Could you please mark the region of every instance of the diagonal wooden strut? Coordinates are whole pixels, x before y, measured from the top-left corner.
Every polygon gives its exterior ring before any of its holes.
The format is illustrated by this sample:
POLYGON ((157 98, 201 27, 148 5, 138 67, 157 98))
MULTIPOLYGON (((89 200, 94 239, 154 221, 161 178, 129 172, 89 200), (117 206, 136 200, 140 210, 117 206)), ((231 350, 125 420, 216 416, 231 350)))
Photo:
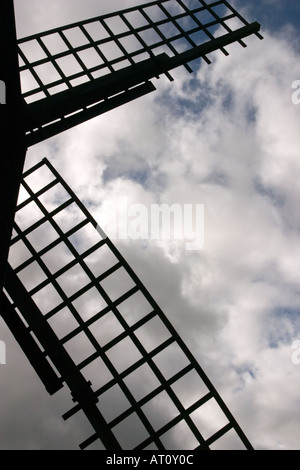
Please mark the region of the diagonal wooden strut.
MULTIPOLYGON (((120 445, 111 431, 107 428, 106 423, 96 405, 98 399, 91 389, 90 384, 82 375, 71 358, 65 350, 59 340, 41 314, 41 313, 10 266, 8 264, 6 281, 4 286, 9 294, 14 300, 14 306, 20 310, 24 318, 28 323, 32 331, 36 336, 41 344, 45 349, 52 362, 61 375, 61 380, 56 376, 53 370, 43 357, 41 362, 36 362, 41 359, 42 354, 33 349, 29 350, 27 346, 31 336, 28 330, 24 331, 18 335, 17 339, 35 369, 51 394, 59 390, 62 386, 62 382, 65 382, 70 389, 74 400, 84 412, 101 440, 104 444, 107 450, 120 449, 120 445)), ((7 315, 4 315, 4 319, 12 330, 16 332, 16 324, 12 325, 12 321, 11 306, 6 296, 5 303, 7 307, 7 315)), ((17 315, 15 321, 22 322, 17 315)))

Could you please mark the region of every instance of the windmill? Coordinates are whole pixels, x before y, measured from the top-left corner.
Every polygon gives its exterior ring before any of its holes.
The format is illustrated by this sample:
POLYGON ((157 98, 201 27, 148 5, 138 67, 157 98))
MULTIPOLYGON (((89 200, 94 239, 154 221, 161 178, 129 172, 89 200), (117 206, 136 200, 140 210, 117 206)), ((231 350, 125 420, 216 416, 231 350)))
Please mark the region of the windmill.
POLYGON ((99 443, 107 450, 134 449, 173 449, 175 436, 182 435, 193 449, 210 449, 241 445, 250 450, 252 446, 213 385, 156 302, 115 246, 50 162, 46 158, 23 173, 27 148, 110 110, 154 91, 153 80, 163 74, 172 80, 171 71, 181 65, 192 73, 190 62, 200 58, 210 63, 207 55, 217 50, 228 56, 226 46, 236 42, 245 48, 244 37, 254 34, 261 39, 258 23, 248 23, 227 1, 181 0, 159 0, 36 34, 16 41, 13 1, 3 0, 0 7, 0 42, 7 45, 0 53, 1 80, 5 85, 5 104, 1 106, 1 135, 3 154, 1 174, 1 225, 0 280, 4 289, 1 301, 1 315, 50 394, 54 394, 63 387, 68 387, 74 404, 63 416, 67 419, 79 412, 83 412, 91 426, 91 433, 79 447, 84 449, 99 443), (192 384, 196 391, 193 402, 186 401, 186 391, 192 384), (160 400, 167 412, 158 417, 155 408, 160 400), (68 253, 68 263, 58 267, 57 261, 68 253), (20 186, 27 196, 17 204, 20 186), (107 404, 114 400, 113 414, 107 412, 107 404), (37 187, 32 187, 31 178, 43 182, 37 187), (29 84, 28 89, 21 91, 21 80, 29 84), (97 298, 96 306, 88 304, 91 297, 97 298), (73 285, 74 272, 81 283, 73 285), (30 223, 24 226, 26 215, 30 214, 30 223), (69 330, 61 331, 65 323, 69 330), (121 291, 115 294, 115 286, 121 291))

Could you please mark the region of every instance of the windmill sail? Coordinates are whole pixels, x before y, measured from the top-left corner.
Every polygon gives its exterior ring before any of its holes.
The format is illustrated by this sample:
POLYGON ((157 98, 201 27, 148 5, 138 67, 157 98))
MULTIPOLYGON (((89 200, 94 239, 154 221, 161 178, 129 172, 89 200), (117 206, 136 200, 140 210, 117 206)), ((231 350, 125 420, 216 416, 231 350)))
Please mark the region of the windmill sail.
POLYGON ((24 89, 23 96, 28 105, 26 122, 27 144, 31 145, 156 89, 150 80, 165 73, 172 80, 169 71, 181 65, 191 71, 190 62, 200 57, 210 63, 206 55, 218 49, 228 56, 225 46, 237 41, 244 47, 246 46, 242 39, 254 33, 259 37, 259 23, 250 24, 240 16, 236 10, 225 1, 217 1, 209 5, 203 1, 188 2, 179 0, 160 0, 51 30, 22 39, 17 42, 21 66, 20 71, 24 89))
MULTIPOLYGON (((202 369, 146 288, 114 245, 48 160, 44 160, 23 175, 22 188, 26 195, 25 200, 17 207, 13 238, 11 243, 9 275, 6 284, 8 311, 4 318, 17 316, 26 328, 23 337, 34 333, 40 347, 39 356, 44 357, 44 362, 38 365, 37 371, 49 392, 54 393, 64 385, 68 387, 75 403, 64 415, 65 420, 78 412, 84 412, 91 425, 92 432, 81 445, 83 449, 99 440, 106 449, 206 449, 232 445, 236 448, 252 448, 248 440, 202 369), (27 219, 32 214, 31 224, 27 219)), ((30 362, 35 361, 37 355, 28 353, 30 362)))

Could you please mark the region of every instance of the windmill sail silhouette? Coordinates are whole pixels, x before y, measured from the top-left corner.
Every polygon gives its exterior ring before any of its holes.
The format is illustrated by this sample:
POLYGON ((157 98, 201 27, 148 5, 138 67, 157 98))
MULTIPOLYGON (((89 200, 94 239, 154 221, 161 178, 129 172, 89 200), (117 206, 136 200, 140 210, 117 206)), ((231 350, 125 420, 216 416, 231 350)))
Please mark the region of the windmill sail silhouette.
POLYGON ((104 449, 174 449, 211 449, 231 446, 252 449, 251 444, 208 378, 154 299, 112 242, 49 161, 45 159, 24 173, 23 166, 28 147, 155 90, 152 80, 164 74, 171 80, 170 70, 182 65, 191 73, 191 61, 201 58, 210 64, 208 54, 217 50, 228 56, 226 46, 237 41, 245 48, 244 38, 254 33, 261 39, 258 22, 250 24, 226 1, 206 1, 160 0, 51 30, 16 41, 13 7, 12 1, 4 0, 0 6, 1 40, 10 46, 1 51, 2 80, 6 85, 6 104, 0 111, 6 122, 2 127, 3 151, 1 193, 1 282, 4 288, 1 300, 1 314, 49 393, 53 394, 66 385, 69 389, 74 403, 64 415, 64 420, 82 411, 91 425, 91 433, 80 446, 84 449, 100 442, 104 449), (20 187, 24 197, 16 204, 20 187))

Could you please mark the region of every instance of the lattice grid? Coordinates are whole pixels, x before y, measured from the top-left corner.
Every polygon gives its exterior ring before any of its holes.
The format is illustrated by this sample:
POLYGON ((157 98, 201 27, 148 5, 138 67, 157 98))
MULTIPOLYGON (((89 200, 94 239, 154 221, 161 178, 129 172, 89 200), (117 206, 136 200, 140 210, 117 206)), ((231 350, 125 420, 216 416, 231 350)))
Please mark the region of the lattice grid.
MULTIPOLYGON (((172 57, 194 48, 222 35, 228 34, 249 23, 225 0, 207 2, 203 0, 159 0, 113 13, 94 18, 27 37, 18 41, 20 69, 23 95, 27 103, 48 97, 65 90, 71 89, 79 84, 89 82, 120 69, 136 64, 145 59, 154 57, 163 52, 172 57)), ((245 48, 245 44, 240 38, 238 42, 245 48)), ((203 59, 210 63, 209 58, 203 55, 203 59)), ((226 51, 223 47, 219 49, 227 55, 226 51)), ((189 65, 185 64, 186 68, 191 71, 189 65)), ((171 78, 167 71, 166 75, 171 78)))
MULTIPOLYGON (((57 355, 60 347, 71 359, 75 369, 91 384, 91 397, 104 420, 104 432, 111 431, 123 449, 173 449, 190 450, 194 449, 251 448, 250 444, 231 414, 201 368, 159 307, 116 248, 68 186, 48 161, 45 159, 24 174, 16 216, 9 260, 11 266, 39 310, 39 322, 43 322, 55 335, 57 342, 53 349, 57 355)), ((93 431, 81 445, 83 449, 98 443, 101 437, 98 432, 93 431)), ((63 416, 66 420, 85 407, 79 402, 63 416)), ((41 343, 40 330, 24 318, 24 322, 41 343)), ((55 354, 41 346, 44 353, 56 367, 55 354)), ((68 376, 61 376, 62 382, 70 383, 68 376)))

